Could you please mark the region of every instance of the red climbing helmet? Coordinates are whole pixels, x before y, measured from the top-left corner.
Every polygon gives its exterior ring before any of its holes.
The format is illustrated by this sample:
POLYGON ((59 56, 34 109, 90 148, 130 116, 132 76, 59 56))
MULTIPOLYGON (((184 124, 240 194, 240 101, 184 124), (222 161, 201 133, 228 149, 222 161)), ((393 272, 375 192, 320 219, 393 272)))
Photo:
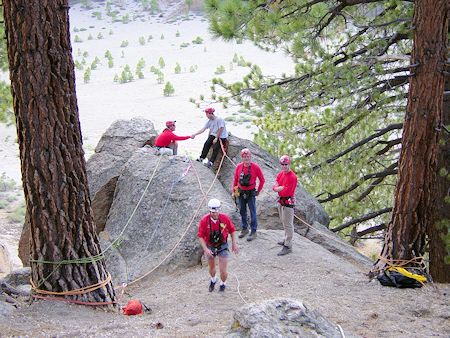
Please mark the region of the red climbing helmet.
POLYGON ((243 148, 245 149, 242 149, 240 153, 241 157, 246 156, 250 156, 251 154, 250 150, 247 148, 243 148))
POLYGON ((167 121, 166 123, 166 127, 169 128, 173 126, 175 126, 176 121, 167 121))
POLYGON ((207 108, 203 111, 207 114, 214 114, 215 110, 213 107, 209 107, 207 108))
POLYGON ((282 156, 281 156, 279 160, 280 164, 290 164, 290 159, 288 155, 284 155, 282 156))

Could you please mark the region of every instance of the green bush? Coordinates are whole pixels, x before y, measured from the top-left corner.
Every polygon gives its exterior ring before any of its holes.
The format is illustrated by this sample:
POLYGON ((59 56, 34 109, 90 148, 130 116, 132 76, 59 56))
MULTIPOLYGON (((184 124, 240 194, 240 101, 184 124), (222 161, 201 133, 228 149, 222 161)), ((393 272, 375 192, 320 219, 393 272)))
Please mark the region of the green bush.
POLYGON ((19 206, 14 209, 8 216, 8 218, 11 222, 18 223, 22 223, 24 222, 26 210, 24 201, 19 206))
POLYGON ((181 67, 179 63, 177 61, 175 68, 175 74, 179 74, 181 71, 181 67))
POLYGON ((164 96, 170 96, 174 94, 175 90, 173 86, 170 82, 166 82, 165 86, 164 87, 163 92, 164 96))
POLYGON ((104 38, 101 32, 99 32, 97 36, 97 39, 100 40, 104 38))
POLYGON ((217 67, 215 73, 216 74, 222 74, 226 72, 224 71, 226 71, 224 66, 222 65, 221 65, 217 67))
POLYGON ((91 73, 91 69, 89 66, 85 71, 83 76, 84 82, 84 83, 88 83, 90 80, 91 73))
POLYGON ((199 36, 197 36, 193 41, 192 39, 192 43, 197 44, 201 44, 203 43, 203 39, 199 36))
POLYGON ((0 191, 2 192, 14 190, 16 187, 16 182, 12 179, 6 176, 7 175, 3 172, 1 176, 0 177, 0 191))
POLYGON ((160 57, 158 61, 158 64, 161 69, 163 69, 165 66, 165 62, 163 58, 164 57, 160 57))
POLYGON ((120 47, 123 48, 127 47, 129 43, 128 40, 123 40, 121 43, 120 47))
POLYGON ((81 43, 84 41, 77 35, 75 35, 74 42, 77 43, 81 43))
POLYGON ((144 36, 140 36, 142 37, 139 37, 139 44, 141 45, 145 45, 146 43, 145 37, 144 36))

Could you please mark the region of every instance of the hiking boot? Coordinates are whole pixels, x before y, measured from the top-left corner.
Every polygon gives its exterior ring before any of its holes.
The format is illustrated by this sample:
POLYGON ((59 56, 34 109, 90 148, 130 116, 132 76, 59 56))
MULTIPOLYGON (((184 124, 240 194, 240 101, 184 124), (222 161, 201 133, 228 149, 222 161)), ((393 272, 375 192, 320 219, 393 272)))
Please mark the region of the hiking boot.
POLYGON ((281 251, 276 255, 280 256, 283 256, 292 252, 292 249, 288 247, 283 245, 283 247, 281 251))
POLYGON ((206 167, 210 169, 211 167, 212 169, 213 163, 210 161, 208 161, 205 165, 206 167))
POLYGON ((220 284, 219 292, 224 292, 225 290, 226 286, 227 285, 223 284, 221 286, 220 284))
POLYGON ((248 237, 247 236, 247 241, 253 241, 257 236, 257 235, 256 231, 252 231, 248 237))
POLYGON ((250 231, 246 228, 244 229, 242 229, 238 237, 241 238, 245 237, 249 232, 250 231))
POLYGON ((209 287, 209 292, 212 292, 214 290, 215 286, 216 283, 211 281, 209 287))
POLYGON ((284 240, 282 241, 277 242, 278 245, 284 246, 284 240))

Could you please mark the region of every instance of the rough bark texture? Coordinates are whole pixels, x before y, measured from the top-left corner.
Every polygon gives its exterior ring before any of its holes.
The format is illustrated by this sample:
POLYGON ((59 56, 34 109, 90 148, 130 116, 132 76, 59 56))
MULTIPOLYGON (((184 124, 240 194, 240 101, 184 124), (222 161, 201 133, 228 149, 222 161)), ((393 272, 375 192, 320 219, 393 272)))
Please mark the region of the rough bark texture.
MULTIPOLYGON (((433 199, 436 194, 436 181, 438 142, 441 128, 443 105, 444 77, 443 71, 446 58, 448 0, 422 0, 416 2, 413 23, 414 31, 411 64, 419 66, 410 68, 413 75, 410 80, 410 85, 402 139, 402 147, 399 164, 399 172, 395 195, 395 203, 392 217, 385 234, 385 242, 381 256, 387 259, 409 260, 423 255, 425 247, 425 232, 432 219, 433 199)), ((376 268, 383 268, 385 264, 382 260, 376 264, 376 268)))
MULTIPOLYGON (((103 260, 81 264, 49 264, 41 261, 57 262, 88 257, 99 254, 100 248, 96 234, 91 210, 75 90, 75 77, 69 33, 68 0, 5 0, 3 3, 14 110, 16 118, 24 190, 31 231, 31 259, 39 262, 32 263, 32 280, 41 289, 56 292, 63 292, 88 286, 106 280, 107 274, 103 260)), ((111 301, 115 298, 112 284, 108 282, 106 286, 89 293, 72 297, 84 301, 111 301)))
MULTIPOLYGON (((446 174, 438 174, 437 179, 437 192, 435 198, 435 211, 432 221, 429 225, 427 232, 429 239, 430 274, 435 282, 450 283, 450 265, 445 263, 445 257, 449 255, 444 238, 449 232, 450 220, 450 206, 449 202, 450 196, 450 134, 442 130, 439 144, 438 165, 438 172, 445 172, 446 174)), ((444 99, 443 125, 448 127, 450 124, 450 95, 446 95, 444 99)), ((447 76, 445 84, 445 92, 450 93, 450 76, 447 76)), ((447 71, 450 71, 450 67, 447 65, 447 71)))

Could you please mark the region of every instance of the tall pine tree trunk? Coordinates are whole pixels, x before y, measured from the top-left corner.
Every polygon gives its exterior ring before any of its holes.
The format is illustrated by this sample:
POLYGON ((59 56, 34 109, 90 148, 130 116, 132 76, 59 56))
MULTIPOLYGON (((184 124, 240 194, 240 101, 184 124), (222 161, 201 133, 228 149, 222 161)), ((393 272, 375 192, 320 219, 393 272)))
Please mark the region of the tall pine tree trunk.
MULTIPOLYGON (((444 76, 443 72, 446 56, 448 0, 421 0, 415 2, 415 10, 413 22, 413 49, 411 59, 411 73, 414 75, 410 78, 407 111, 405 117, 401 151, 399 163, 399 171, 395 194, 395 202, 391 220, 385 233, 385 241, 382 250, 381 257, 390 260, 407 260, 424 255, 426 229, 432 223, 433 206, 433 199, 437 192, 436 179, 438 144, 439 135, 441 128, 443 106, 444 76)), ((385 267, 385 263, 381 260, 375 264, 375 270, 385 267)))
MULTIPOLYGON (((31 233, 32 280, 42 290, 64 292, 85 287, 107 280, 107 273, 103 259, 85 264, 55 264, 43 263, 84 258, 99 254, 100 248, 94 225, 90 203, 75 88, 75 77, 69 32, 68 0, 4 0, 3 4, 13 101, 19 143, 23 184, 31 233)), ((70 297, 78 300, 108 302, 116 298, 110 281, 103 287, 88 293, 70 297)))
MULTIPOLYGON (((450 221, 450 133, 442 131, 439 144, 438 165, 437 188, 437 194, 435 198, 435 213, 427 231, 430 243, 429 251, 430 259, 430 274, 435 282, 450 283, 450 264, 445 264, 445 257, 449 255, 444 238, 449 233, 450 221)), ((443 116, 443 126, 450 126, 450 76, 447 76, 445 83, 445 91, 447 94, 444 99, 443 116)), ((447 66, 447 71, 450 71, 450 66, 447 66)))

